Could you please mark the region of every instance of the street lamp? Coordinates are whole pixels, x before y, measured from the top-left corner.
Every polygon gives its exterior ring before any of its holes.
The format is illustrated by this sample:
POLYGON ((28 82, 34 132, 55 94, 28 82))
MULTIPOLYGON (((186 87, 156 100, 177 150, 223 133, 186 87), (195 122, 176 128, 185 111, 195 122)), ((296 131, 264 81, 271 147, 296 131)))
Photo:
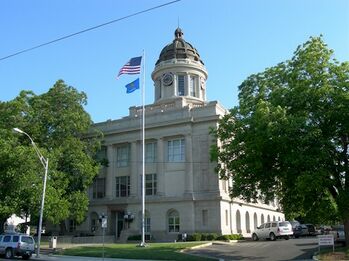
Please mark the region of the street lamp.
POLYGON ((42 196, 40 212, 39 225, 38 234, 38 238, 37 257, 41 256, 40 255, 40 246, 41 238, 42 224, 44 205, 45 199, 46 185, 48 170, 48 157, 46 160, 44 157, 40 152, 38 148, 33 140, 30 136, 30 135, 18 128, 14 128, 13 130, 17 132, 25 135, 30 139, 31 143, 35 150, 45 170, 44 180, 42 196))

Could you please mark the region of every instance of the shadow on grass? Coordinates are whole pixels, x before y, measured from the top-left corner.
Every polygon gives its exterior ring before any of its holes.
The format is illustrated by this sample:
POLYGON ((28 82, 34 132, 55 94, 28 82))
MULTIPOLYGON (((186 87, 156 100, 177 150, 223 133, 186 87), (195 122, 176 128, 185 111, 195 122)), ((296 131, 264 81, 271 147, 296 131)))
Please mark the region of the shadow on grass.
MULTIPOLYGON (((194 256, 179 252, 179 251, 189 247, 195 246, 201 244, 195 243, 153 243, 143 247, 139 247, 134 244, 115 244, 111 245, 109 244, 104 247, 104 256, 110 258, 140 259, 161 260, 182 260, 193 261, 204 260, 211 261, 216 259, 194 256)), ((60 253, 66 255, 79 256, 102 257, 103 253, 103 246, 83 246, 79 247, 66 249, 60 253)))

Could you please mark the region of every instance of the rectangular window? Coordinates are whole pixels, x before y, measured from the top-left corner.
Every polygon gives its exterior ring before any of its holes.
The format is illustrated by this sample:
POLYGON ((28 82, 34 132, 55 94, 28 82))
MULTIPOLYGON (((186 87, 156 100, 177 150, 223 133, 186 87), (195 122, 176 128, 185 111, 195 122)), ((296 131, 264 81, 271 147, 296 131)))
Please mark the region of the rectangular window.
POLYGON ((190 96, 195 97, 196 97, 196 79, 198 79, 194 76, 190 76, 190 80, 189 89, 190 96))
POLYGON ((116 197, 128 197, 130 194, 130 177, 128 176, 122 176, 120 177, 116 177, 116 197))
POLYGON ((105 196, 105 178, 98 178, 94 181, 93 186, 93 198, 95 199, 100 198, 104 198, 105 196))
POLYGON ((145 162, 148 163, 152 163, 156 162, 156 142, 145 143, 145 162))
POLYGON ((176 140, 172 140, 168 141, 168 162, 184 162, 185 158, 185 140, 183 139, 174 139, 176 140))
POLYGON ((148 195, 156 195, 157 191, 157 175, 155 174, 146 174, 145 177, 145 194, 148 195))
POLYGON ((207 226, 208 222, 208 210, 202 210, 202 224, 205 228, 207 226))
POLYGON ((125 145, 117 148, 117 167, 125 167, 129 165, 129 145, 125 145))
POLYGON ((225 210, 225 221, 227 227, 229 224, 229 219, 228 210, 225 210))
POLYGON ((185 91, 184 84, 184 75, 178 75, 178 96, 184 96, 184 89, 185 91))

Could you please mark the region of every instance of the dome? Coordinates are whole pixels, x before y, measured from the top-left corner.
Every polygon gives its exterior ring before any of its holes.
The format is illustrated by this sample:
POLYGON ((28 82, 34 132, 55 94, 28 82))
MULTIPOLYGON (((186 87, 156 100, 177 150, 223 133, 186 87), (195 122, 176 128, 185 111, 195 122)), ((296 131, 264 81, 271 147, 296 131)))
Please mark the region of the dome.
POLYGON ((204 65, 197 51, 190 43, 186 42, 183 38, 183 33, 181 29, 177 28, 175 31, 175 38, 172 43, 169 44, 163 48, 161 52, 158 60, 156 63, 157 66, 160 62, 175 59, 190 59, 199 62, 203 65, 204 65))

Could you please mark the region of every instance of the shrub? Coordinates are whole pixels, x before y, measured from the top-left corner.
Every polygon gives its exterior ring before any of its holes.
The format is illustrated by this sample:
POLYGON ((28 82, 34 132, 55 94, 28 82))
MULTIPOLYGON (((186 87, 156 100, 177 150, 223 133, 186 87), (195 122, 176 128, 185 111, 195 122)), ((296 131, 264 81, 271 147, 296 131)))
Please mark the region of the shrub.
POLYGON ((210 241, 215 240, 218 238, 218 235, 214 233, 209 233, 211 234, 206 234, 206 240, 210 241))
POLYGON ((195 234, 188 235, 187 240, 188 241, 201 241, 201 234, 199 233, 193 233, 195 234))
POLYGON ((230 235, 222 235, 218 237, 217 240, 226 241, 230 240, 230 235))
POLYGON ((134 241, 143 239, 142 238, 142 236, 140 235, 130 235, 127 240, 134 241))

